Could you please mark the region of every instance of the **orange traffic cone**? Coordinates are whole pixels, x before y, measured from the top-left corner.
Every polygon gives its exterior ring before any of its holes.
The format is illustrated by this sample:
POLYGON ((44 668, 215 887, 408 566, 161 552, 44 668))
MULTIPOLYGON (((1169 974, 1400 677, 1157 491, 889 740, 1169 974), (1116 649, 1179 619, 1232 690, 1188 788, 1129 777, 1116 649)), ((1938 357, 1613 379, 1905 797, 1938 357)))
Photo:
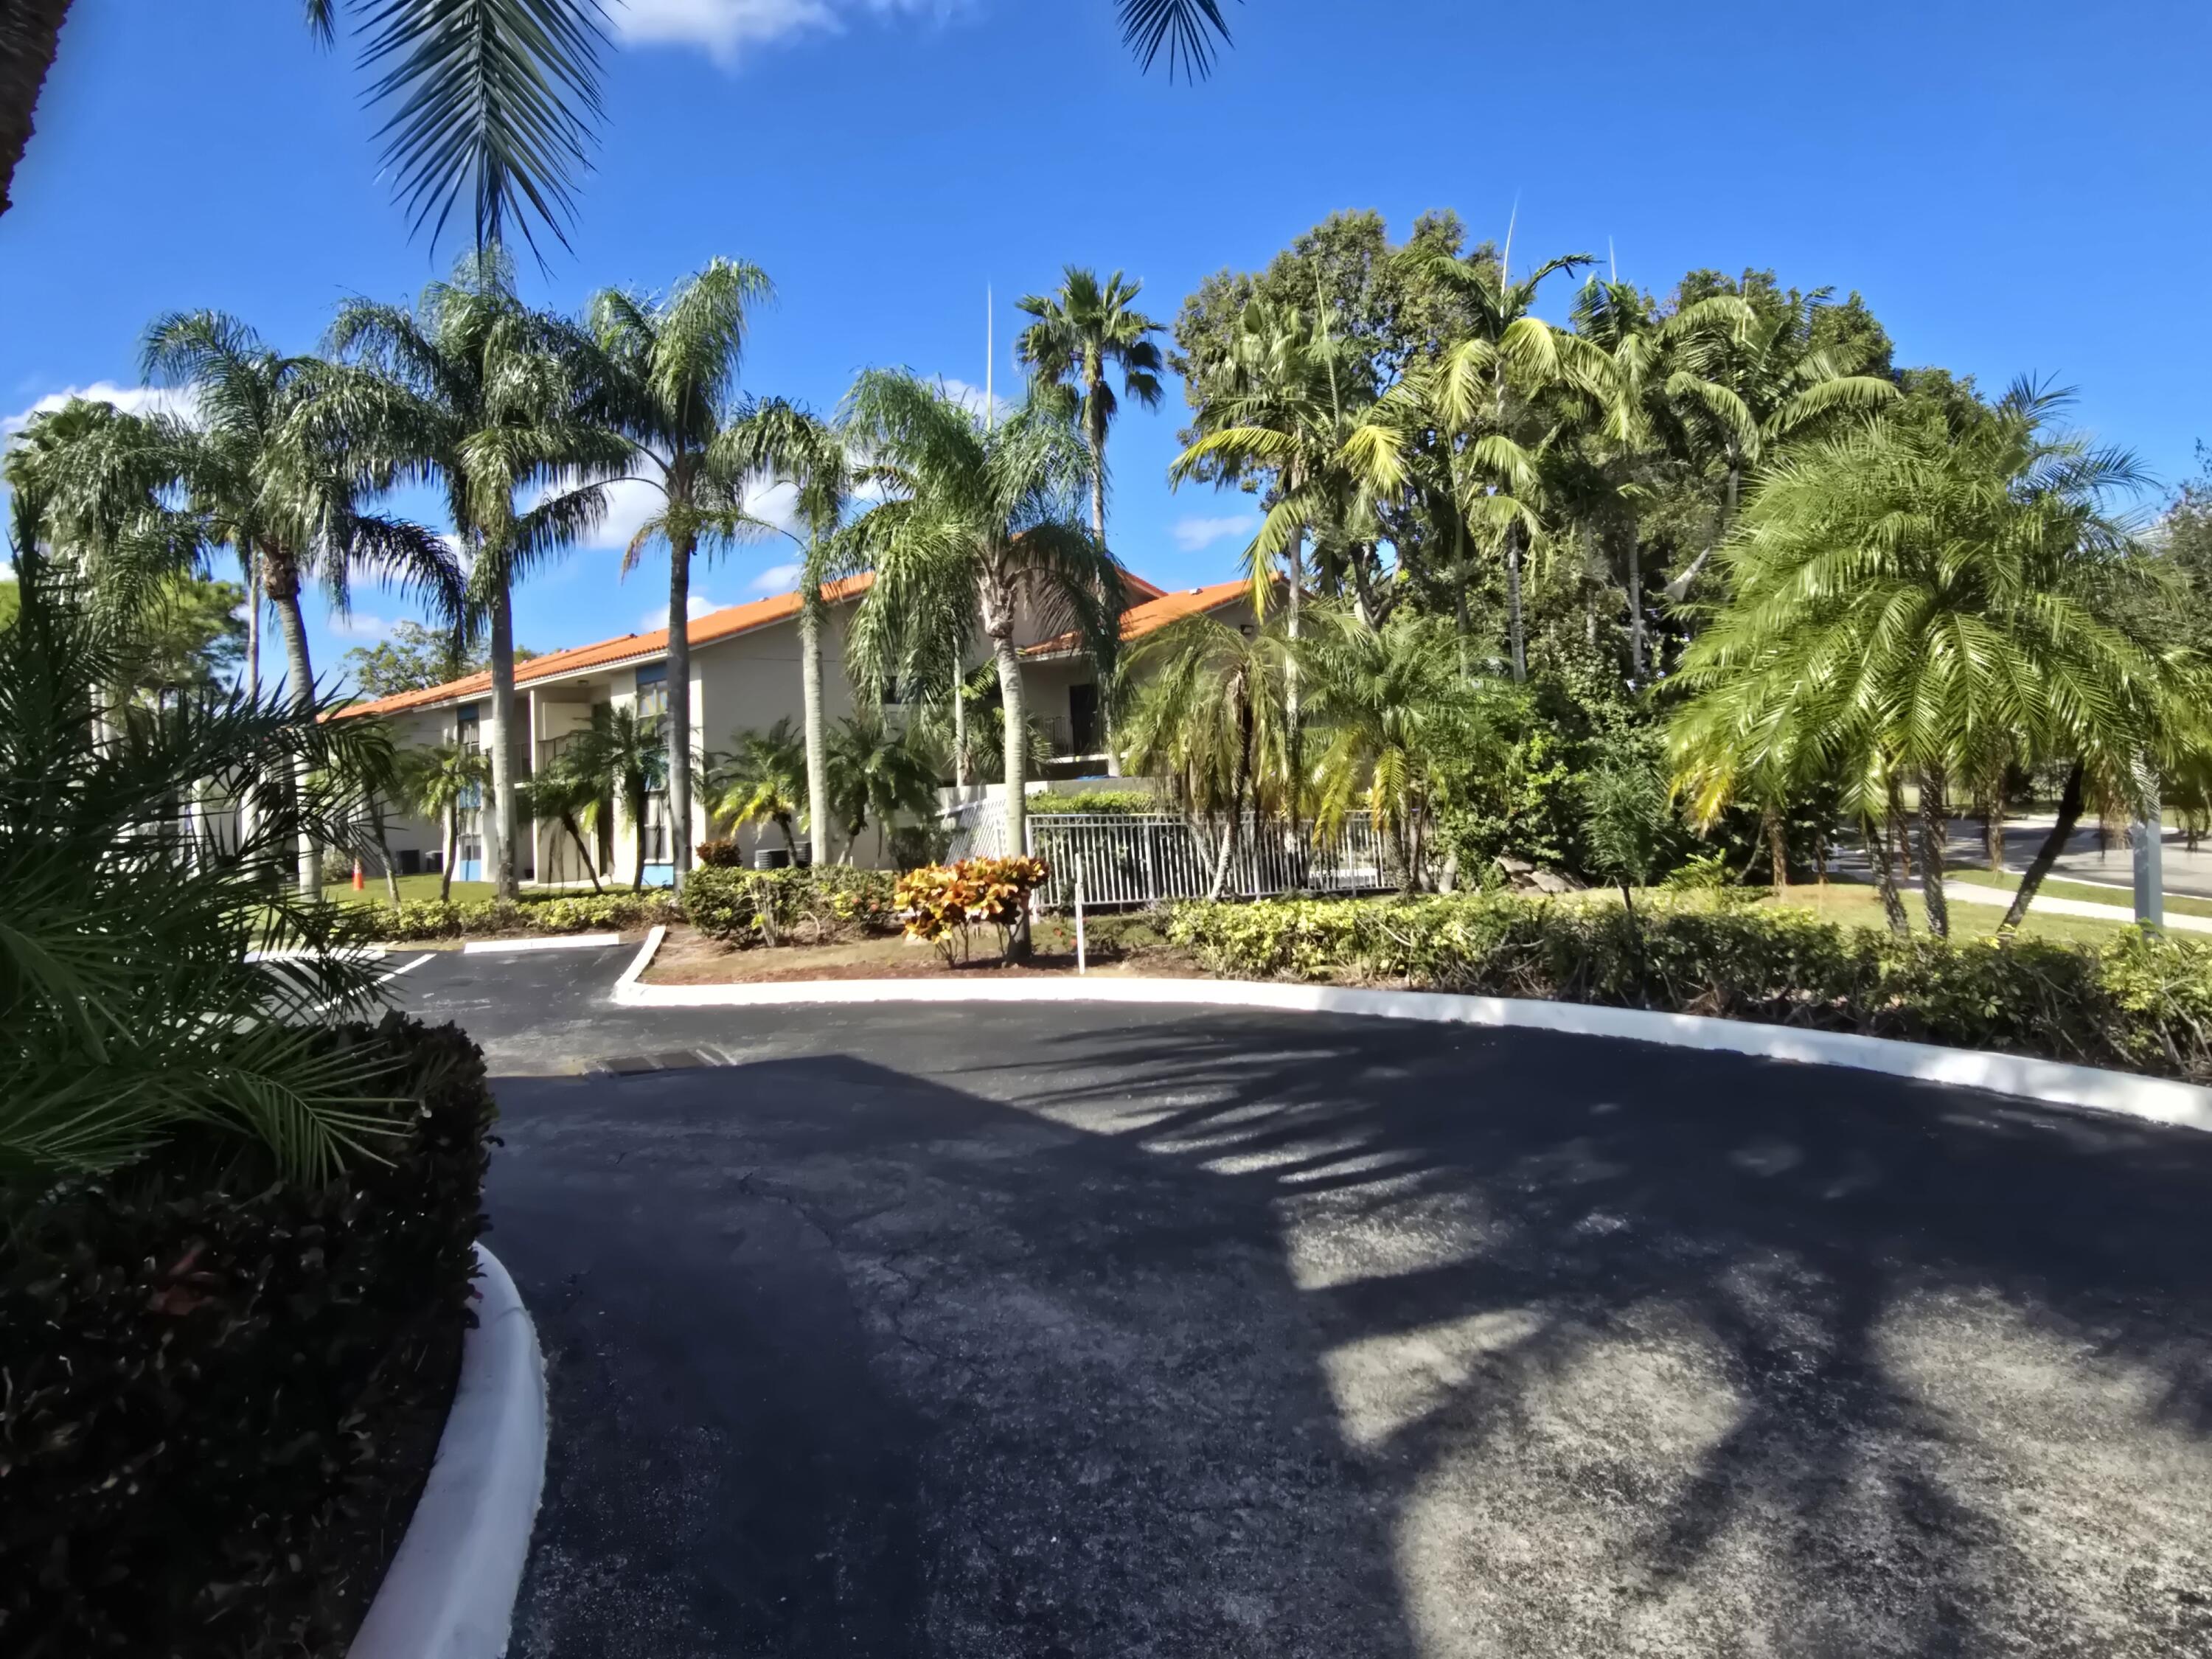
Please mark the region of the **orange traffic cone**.
POLYGON ((360 860, 356 859, 354 863, 351 883, 352 889, 356 891, 364 891, 366 885, 363 869, 360 860))

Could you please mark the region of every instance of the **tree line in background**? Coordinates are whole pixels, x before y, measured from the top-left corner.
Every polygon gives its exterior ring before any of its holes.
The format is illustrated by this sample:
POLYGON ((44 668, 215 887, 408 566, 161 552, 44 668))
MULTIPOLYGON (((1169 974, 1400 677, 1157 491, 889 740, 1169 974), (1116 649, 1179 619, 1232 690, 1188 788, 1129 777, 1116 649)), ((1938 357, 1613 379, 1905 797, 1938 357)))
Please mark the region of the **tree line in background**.
MULTIPOLYGON (((402 768, 395 794, 444 821, 485 790, 492 881, 514 894, 516 826, 528 815, 562 823, 598 882, 585 831, 611 800, 663 793, 678 825, 698 792, 718 818, 773 823, 826 862, 832 834, 923 810, 915 777, 999 781, 1016 838, 1033 746, 1013 635, 1017 617, 1079 635, 1105 686, 1113 754, 1163 778, 1194 815, 1270 812, 1326 830, 1355 807, 1375 814, 1409 887, 1493 879, 1501 858, 1602 873, 1661 874, 1706 837, 1783 883, 1852 839, 1902 927, 1901 872, 1917 866, 1939 932, 1948 812, 1971 804, 1999 831, 2006 807, 2041 787, 2058 810, 2017 915, 2076 817, 2167 801, 2203 816, 2204 494, 2186 489, 2156 527, 2129 514, 2140 469, 2062 428, 2063 395, 2024 384, 1994 399, 1938 369, 1899 369, 1881 325, 1858 298, 1696 270, 1656 297, 1570 253, 1522 268, 1437 213, 1394 244, 1378 215, 1340 214, 1260 270, 1207 278, 1168 328, 1142 313, 1137 283, 1071 267, 1057 289, 1023 299, 1028 395, 1012 410, 981 410, 903 370, 863 373, 831 417, 737 388, 750 314, 772 290, 757 268, 721 258, 658 296, 604 289, 575 317, 528 306, 500 257, 471 257, 410 307, 349 301, 317 356, 286 356, 214 313, 157 319, 143 351, 148 380, 188 392, 189 415, 133 415, 82 402, 35 418, 8 453, 15 529, 93 576, 124 547, 165 549, 172 592, 201 594, 225 550, 278 621, 290 696, 313 697, 301 592, 319 585, 338 607, 364 574, 415 592, 434 620, 354 659, 368 690, 489 672, 489 740, 480 760, 436 755, 402 768), (746 733, 731 755, 702 750, 680 697, 659 726, 579 745, 580 760, 526 785, 515 763, 512 587, 598 526, 616 479, 642 479, 658 498, 623 561, 666 546, 672 616, 687 615, 692 563, 752 538, 786 537, 799 554, 804 713, 799 732, 746 733), (1262 625, 1244 634, 1197 620, 1165 630, 1125 664, 1108 496, 1109 434, 1125 398, 1156 406, 1178 374, 1190 416, 1171 482, 1249 493, 1260 526, 1244 555, 1262 625), (897 684, 914 719, 824 721, 820 637, 830 583, 872 572, 848 640, 854 684, 897 684), (435 532, 381 509, 407 483, 436 487, 451 529, 435 532), (773 522, 755 509, 769 483, 792 486, 797 513, 773 522), (1623 815, 1655 801, 1641 834, 1623 815)), ((670 679, 688 682, 688 640, 671 635, 670 679)), ((258 662, 259 604, 248 600, 246 660, 258 662)), ((316 848, 301 845, 301 886, 319 885, 316 848)))

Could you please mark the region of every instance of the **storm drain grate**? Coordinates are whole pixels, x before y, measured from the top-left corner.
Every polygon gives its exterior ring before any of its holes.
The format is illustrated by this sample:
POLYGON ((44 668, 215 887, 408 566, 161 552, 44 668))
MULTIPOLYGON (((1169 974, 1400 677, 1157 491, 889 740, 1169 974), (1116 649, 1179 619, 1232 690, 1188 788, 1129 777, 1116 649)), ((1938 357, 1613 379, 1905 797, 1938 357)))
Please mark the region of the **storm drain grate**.
POLYGON ((722 1057, 712 1051, 699 1049, 677 1049, 650 1054, 596 1058, 585 1060, 580 1069, 585 1075, 628 1076, 668 1071, 718 1066, 726 1063, 722 1057))

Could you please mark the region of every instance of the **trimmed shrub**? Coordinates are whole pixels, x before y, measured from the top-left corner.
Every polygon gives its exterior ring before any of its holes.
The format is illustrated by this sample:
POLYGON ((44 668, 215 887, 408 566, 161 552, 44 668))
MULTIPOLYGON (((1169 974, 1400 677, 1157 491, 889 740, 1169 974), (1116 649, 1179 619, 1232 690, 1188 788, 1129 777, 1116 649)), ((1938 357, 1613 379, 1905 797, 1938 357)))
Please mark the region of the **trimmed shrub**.
POLYGON ((1064 793, 1048 793, 1035 797, 1028 805, 1030 817, 1069 814, 1152 815, 1173 813, 1176 810, 1171 802, 1149 791, 1101 789, 1064 793))
POLYGON ((709 937, 739 946, 822 942, 892 931, 896 926, 896 877, 889 872, 832 866, 757 871, 719 866, 695 870, 687 879, 683 906, 693 925, 709 937))
POLYGON ((1166 934, 1219 973, 1237 975, 1385 982, 1441 991, 1565 1000, 1731 1018, 1997 1051, 2212 1083, 2212 949, 2131 929, 2100 949, 2030 939, 1948 941, 1846 927, 1802 913, 1683 898, 1646 902, 1633 916, 1620 907, 1499 895, 1437 896, 1388 902, 1314 901, 1176 904, 1166 917, 1166 934))
POLYGON ((994 926, 1001 934, 1001 957, 1032 891, 1048 878, 1048 865, 1040 858, 1015 855, 994 858, 981 857, 909 871, 898 878, 896 896, 908 935, 935 944, 950 965, 969 958, 975 925, 994 926))
POLYGON ((746 862, 740 844, 732 840, 711 840, 696 843, 694 850, 695 868, 742 868, 746 862))
POLYGON ((370 941, 402 941, 463 937, 555 934, 612 929, 629 929, 683 921, 684 908, 675 895, 663 889, 643 891, 532 896, 514 904, 492 899, 461 902, 413 901, 397 907, 349 906, 346 919, 348 935, 370 941))
POLYGON ((395 1015, 331 1032, 336 1044, 397 1050, 405 1058, 395 1111, 409 1127, 387 1155, 312 1189, 277 1181, 265 1150, 203 1129, 173 1138, 138 1164, 14 1197, 0 1249, 0 1644, 8 1653, 240 1659, 342 1654, 416 1496, 392 1481, 394 1462, 427 1463, 455 1376, 467 1307, 493 1104, 478 1050, 453 1026, 431 1029, 395 1015))

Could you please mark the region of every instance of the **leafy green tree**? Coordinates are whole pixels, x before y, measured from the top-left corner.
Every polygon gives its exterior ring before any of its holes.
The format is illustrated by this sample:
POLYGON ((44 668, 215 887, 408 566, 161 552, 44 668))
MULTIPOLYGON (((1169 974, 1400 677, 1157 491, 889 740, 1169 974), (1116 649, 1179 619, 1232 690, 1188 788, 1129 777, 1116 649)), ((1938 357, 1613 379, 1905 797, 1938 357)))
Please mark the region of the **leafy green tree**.
MULTIPOLYGON (((594 705, 590 726, 570 739, 565 755, 574 775, 592 781, 595 799, 601 794, 619 803, 632 827, 634 837, 633 893, 642 890, 647 854, 648 806, 651 795, 665 791, 667 782, 667 750, 659 716, 639 714, 634 706, 594 705)), ((684 833, 672 823, 672 835, 684 833)))
POLYGON ((2202 659, 2143 630, 2140 595, 2155 574, 2110 501, 2141 481, 2134 459, 2051 427, 2066 396, 2023 383, 1961 425, 1923 405, 1785 454, 1753 492, 1741 531, 1723 550, 1731 599, 1686 653, 1680 680, 1696 696, 1677 716, 1673 737, 1687 797, 1705 818, 1759 774, 1790 780, 1815 763, 1844 779, 1847 805, 1865 827, 1880 875, 1887 865, 1879 833, 1905 780, 1919 783, 1924 896, 1931 929, 1948 931, 1942 878, 1947 787, 1996 754, 2066 769, 2060 815, 2023 878, 2002 928, 2016 927, 2091 794, 2124 804, 2142 799, 2144 766, 2203 746, 2202 659))
MULTIPOLYGON (((806 811, 815 865, 830 862, 830 786, 829 780, 821 638, 827 606, 823 587, 850 560, 850 549, 839 535, 860 477, 840 431, 821 418, 785 399, 763 399, 732 428, 726 442, 741 472, 771 472, 793 486, 804 538, 775 528, 795 543, 800 554, 802 719, 806 762, 806 811)), ((855 684, 881 684, 884 672, 879 664, 874 672, 855 678, 855 684)))
POLYGON ((442 834, 440 901, 448 901, 458 848, 459 815, 461 810, 479 804, 489 776, 489 761, 479 746, 449 743, 399 750, 394 760, 392 782, 395 797, 407 810, 440 824, 442 834))
POLYGON ((693 754, 688 619, 694 555, 757 532, 757 522, 744 508, 744 476, 728 441, 740 413, 733 397, 751 306, 768 300, 773 290, 764 273, 746 262, 717 258, 659 301, 609 288, 592 297, 588 313, 600 356, 596 377, 609 423, 635 446, 634 470, 658 492, 660 506, 635 532, 624 553, 625 574, 655 540, 665 544, 671 553, 667 666, 672 693, 665 725, 675 883, 679 890, 690 870, 693 754))
POLYGON ((1164 778, 1173 798, 1194 825, 1218 818, 1221 823, 1208 898, 1220 898, 1247 810, 1261 814, 1281 811, 1293 794, 1288 709, 1289 641, 1285 624, 1278 620, 1249 634, 1202 613, 1175 621, 1147 638, 1132 655, 1124 672, 1137 682, 1123 738, 1129 765, 1139 775, 1164 778))
POLYGON ((239 614, 246 600, 245 590, 235 583, 183 575, 169 577, 156 586, 124 634, 126 685, 134 693, 157 704, 214 688, 234 678, 246 653, 246 624, 239 614))
POLYGON ((877 828, 879 856, 902 816, 926 819, 934 810, 939 757, 915 729, 896 729, 876 707, 864 704, 858 713, 838 721, 827 743, 828 792, 830 808, 836 815, 846 838, 845 859, 850 863, 858 837, 872 820, 877 828))
MULTIPOLYGON (((1006 421, 988 426, 943 390, 902 372, 872 371, 861 376, 848 397, 848 421, 856 447, 872 459, 870 476, 887 495, 855 525, 856 545, 877 574, 861 610, 929 617, 933 629, 965 599, 994 651, 1004 710, 1004 815, 1010 848, 1024 845, 1027 720, 1014 628, 1022 617, 1047 634, 1073 629, 1099 662, 1114 660, 1126 572, 1080 522, 1080 503, 1089 480, 1090 455, 1065 414, 1033 398, 1006 421)), ((1013 944, 1018 956, 1029 949, 1025 916, 1013 944)))
POLYGON ((572 744, 564 746, 538 769, 526 786, 526 801, 532 817, 558 823, 575 848, 596 894, 604 890, 586 832, 596 830, 610 799, 609 780, 594 771, 595 757, 588 746, 572 744))
MULTIPOLYGON (((342 659, 343 670, 362 697, 378 699, 444 684, 487 670, 489 656, 481 644, 448 628, 431 627, 408 618, 396 623, 389 637, 372 646, 349 648, 342 659)), ((539 654, 527 647, 515 646, 512 658, 518 665, 539 654)))
POLYGON ((413 308, 356 299, 342 307, 330 333, 331 349, 355 366, 321 376, 301 419, 325 448, 343 450, 380 473, 437 479, 468 562, 468 615, 488 630, 491 694, 492 878, 499 897, 519 896, 515 852, 519 804, 512 592, 514 584, 570 547, 605 517, 605 480, 624 475, 635 455, 631 441, 606 424, 594 395, 597 344, 574 324, 527 307, 514 293, 511 265, 501 258, 465 259, 449 279, 428 285, 413 308))
POLYGON ((0 582, 0 629, 12 624, 20 607, 17 583, 12 579, 0 582))
MULTIPOLYGON (((734 734, 732 750, 711 758, 707 775, 707 797, 713 816, 738 826, 773 823, 783 837, 795 863, 797 856, 796 819, 804 808, 807 786, 804 739, 792 731, 790 720, 784 716, 764 731, 745 730, 734 734)), ((830 798, 835 811, 836 792, 833 783, 830 798)))
POLYGON ((1650 885, 1666 866, 1680 831, 1670 799, 1667 777, 1658 757, 1638 744, 1619 744, 1583 776, 1583 834, 1587 859, 1594 872, 1618 885, 1629 914, 1634 915, 1634 890, 1650 885))

